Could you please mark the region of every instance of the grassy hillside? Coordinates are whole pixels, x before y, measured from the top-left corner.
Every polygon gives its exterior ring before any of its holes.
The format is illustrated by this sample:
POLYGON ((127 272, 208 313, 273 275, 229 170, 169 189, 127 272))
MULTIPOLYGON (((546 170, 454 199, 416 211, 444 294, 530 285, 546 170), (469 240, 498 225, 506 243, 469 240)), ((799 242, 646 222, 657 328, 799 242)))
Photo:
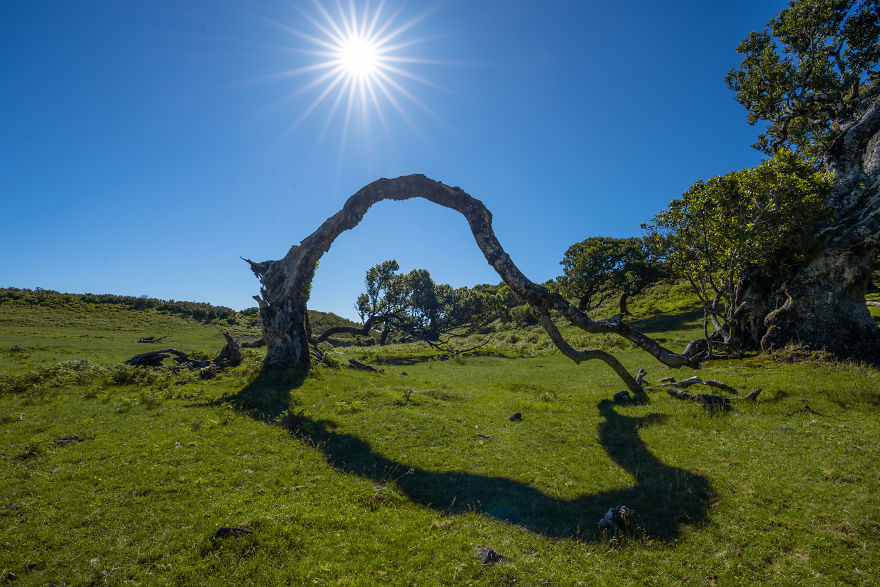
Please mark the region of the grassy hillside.
MULTIPOLYGON (((169 346, 214 355, 222 344, 221 329, 253 335, 252 325, 198 321, 189 316, 110 303, 56 306, 3 300, 0 309, 0 577, 14 576, 18 584, 148 583, 153 584, 576 584, 871 584, 880 573, 880 464, 880 371, 858 365, 820 363, 789 353, 782 364, 763 357, 705 365, 700 374, 749 390, 763 388, 759 401, 718 416, 655 391, 650 406, 615 407, 607 400, 622 385, 602 363, 575 365, 552 350, 537 329, 510 329, 495 334, 492 355, 447 358, 415 345, 333 349, 340 361, 353 355, 385 369, 377 374, 325 367, 295 386, 259 377, 262 349, 248 350, 246 363, 206 382, 189 373, 108 367, 144 349, 138 336, 167 334, 169 346), (595 524, 608 508, 623 504, 636 509, 640 522, 630 533, 601 533, 595 524), (505 556, 495 565, 480 564, 473 549, 491 545, 505 556), (251 535, 211 539, 220 526, 244 527, 251 535), (52 442, 71 435, 86 440, 69 444, 52 442)), ((637 316, 641 323, 675 346, 701 327, 701 316, 681 308, 670 317, 637 316)), ((582 335, 583 341, 614 347, 628 369, 648 368, 649 379, 691 375, 667 369, 618 340, 582 335)))
MULTIPOLYGON (((172 301, 127 296, 61 293, 49 290, 26 290, 7 288, 0 290, 0 371, 19 372, 32 367, 48 365, 70 359, 84 359, 103 364, 119 363, 138 353, 157 348, 172 347, 188 353, 195 352, 205 356, 214 357, 224 343, 222 332, 227 330, 237 337, 254 338, 261 336, 257 308, 240 312, 204 303, 172 301), (159 347, 137 343, 139 337, 165 337, 159 347)), ((316 332, 335 325, 356 325, 334 314, 309 310, 310 320, 316 332)))

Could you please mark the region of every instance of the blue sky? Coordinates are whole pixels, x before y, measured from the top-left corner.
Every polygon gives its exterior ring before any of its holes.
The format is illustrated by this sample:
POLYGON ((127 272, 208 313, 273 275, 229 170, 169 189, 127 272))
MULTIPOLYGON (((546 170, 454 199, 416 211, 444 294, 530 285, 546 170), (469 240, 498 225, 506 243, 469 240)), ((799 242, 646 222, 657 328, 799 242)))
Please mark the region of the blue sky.
MULTIPOLYGON (((399 110, 379 93, 383 123, 371 105, 366 115, 356 106, 346 124, 343 106, 330 117, 334 93, 297 124, 325 86, 308 87, 318 74, 277 75, 318 63, 317 45, 304 35, 322 36, 309 19, 323 20, 315 2, 144 1, 0 2, 0 69, 3 73, 0 115, 0 285, 203 301, 239 308, 251 306, 260 285, 240 258, 277 259, 341 207, 347 197, 376 178, 419 173, 463 188, 493 210, 498 238, 524 273, 536 282, 558 276, 561 256, 570 244, 593 235, 629 236, 696 180, 757 164, 761 155, 749 147, 757 133, 723 81, 727 71, 738 64, 737 43, 783 8, 785 2, 556 2, 448 0, 440 3, 386 0, 379 21, 396 14, 388 31, 409 25, 395 40, 406 44, 393 54, 411 60, 398 65, 410 75, 389 74, 411 98, 391 86, 399 110)), ((404 271, 426 267, 437 281, 459 286, 500 281, 479 252, 461 216, 423 201, 378 204, 355 230, 341 236, 320 263, 310 307, 352 317, 367 267, 396 257, 404 271)), ((338 21, 335 2, 321 4, 338 21)))

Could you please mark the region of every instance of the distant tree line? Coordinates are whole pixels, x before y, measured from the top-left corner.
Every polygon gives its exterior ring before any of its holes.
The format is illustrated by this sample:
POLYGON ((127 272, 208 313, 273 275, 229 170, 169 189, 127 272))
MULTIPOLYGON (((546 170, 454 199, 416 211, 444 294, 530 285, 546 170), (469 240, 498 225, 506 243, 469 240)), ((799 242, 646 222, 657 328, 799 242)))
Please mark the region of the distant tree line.
MULTIPOLYGON (((255 307, 237 311, 225 306, 218 306, 203 302, 165 300, 143 296, 127 296, 111 294, 73 293, 63 293, 47 289, 23 289, 10 287, 0 289, 0 304, 9 301, 14 301, 36 306, 61 308, 84 304, 102 305, 107 304, 117 305, 130 310, 151 310, 191 318, 207 324, 222 322, 256 327, 259 321, 259 309, 255 307)), ((309 310, 309 316, 314 328, 322 329, 338 325, 355 326, 354 322, 331 313, 309 310)))

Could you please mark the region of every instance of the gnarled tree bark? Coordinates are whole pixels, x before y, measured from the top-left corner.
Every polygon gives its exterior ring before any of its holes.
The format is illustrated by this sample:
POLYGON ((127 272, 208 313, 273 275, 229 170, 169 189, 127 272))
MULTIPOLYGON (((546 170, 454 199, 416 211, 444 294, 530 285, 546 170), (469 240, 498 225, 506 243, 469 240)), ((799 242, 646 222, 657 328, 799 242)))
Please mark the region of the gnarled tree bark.
POLYGON ((826 203, 833 217, 818 235, 820 246, 812 257, 788 275, 751 275, 740 285, 732 328, 733 334, 743 348, 778 349, 790 343, 798 343, 814 349, 824 349, 841 358, 880 363, 880 330, 867 309, 865 294, 870 283, 874 260, 880 250, 880 99, 876 99, 871 107, 858 119, 843 126, 825 154, 824 163, 826 170, 834 174, 836 186, 826 203))
POLYGON ((558 312, 576 326, 590 333, 614 333, 627 339, 651 354, 661 362, 672 367, 695 366, 687 355, 673 352, 626 324, 617 316, 605 319, 593 319, 569 303, 560 295, 532 282, 521 273, 499 243, 492 228, 492 215, 482 203, 457 187, 451 187, 422 175, 410 175, 391 179, 379 179, 364 187, 348 199, 341 210, 326 220, 321 226, 298 245, 293 245, 283 259, 255 262, 245 259, 261 282, 261 296, 254 296, 259 305, 264 339, 268 347, 265 365, 307 372, 311 364, 309 345, 311 334, 306 311, 308 297, 317 262, 341 233, 355 227, 373 204, 385 200, 404 200, 419 197, 460 212, 466 219, 477 244, 487 260, 508 286, 536 312, 556 345, 577 362, 597 357, 612 366, 638 400, 646 401, 647 397, 641 387, 614 357, 600 351, 576 351, 566 343, 549 318, 550 311, 558 312))

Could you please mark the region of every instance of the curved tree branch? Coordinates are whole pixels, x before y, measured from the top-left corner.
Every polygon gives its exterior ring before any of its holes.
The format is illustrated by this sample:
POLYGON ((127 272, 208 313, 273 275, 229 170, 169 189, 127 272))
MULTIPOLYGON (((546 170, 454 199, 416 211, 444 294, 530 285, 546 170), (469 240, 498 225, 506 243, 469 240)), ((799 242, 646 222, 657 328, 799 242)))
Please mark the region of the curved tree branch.
POLYGON ((330 327, 325 330, 317 337, 312 340, 312 344, 319 344, 327 340, 333 335, 346 333, 355 336, 368 336, 373 326, 385 321, 386 317, 377 315, 369 317, 360 328, 348 326, 336 326, 330 327))
MULTIPOLYGON (((419 197, 459 212, 466 218, 476 242, 488 262, 511 289, 540 315, 555 309, 574 325, 590 333, 614 333, 627 339, 656 357, 659 361, 671 367, 695 366, 687 356, 670 351, 652 339, 621 321, 619 317, 592 319, 560 295, 532 282, 518 269, 497 239, 492 228, 492 215, 484 205, 458 187, 452 187, 418 174, 389 179, 379 179, 364 187, 348 199, 341 210, 329 218, 298 245, 293 245, 282 260, 258 263, 247 261, 262 283, 260 305, 264 336, 269 348, 266 359, 266 364, 308 369, 309 361, 307 349, 309 339, 299 332, 307 328, 305 305, 317 262, 341 233, 355 227, 373 204, 385 200, 404 200, 419 197)), ((574 355, 562 350, 577 362, 596 357, 611 365, 635 394, 642 389, 616 359, 601 351, 574 351, 574 355)), ((548 333, 560 349, 564 348, 558 341, 565 342, 554 326, 548 333)))

